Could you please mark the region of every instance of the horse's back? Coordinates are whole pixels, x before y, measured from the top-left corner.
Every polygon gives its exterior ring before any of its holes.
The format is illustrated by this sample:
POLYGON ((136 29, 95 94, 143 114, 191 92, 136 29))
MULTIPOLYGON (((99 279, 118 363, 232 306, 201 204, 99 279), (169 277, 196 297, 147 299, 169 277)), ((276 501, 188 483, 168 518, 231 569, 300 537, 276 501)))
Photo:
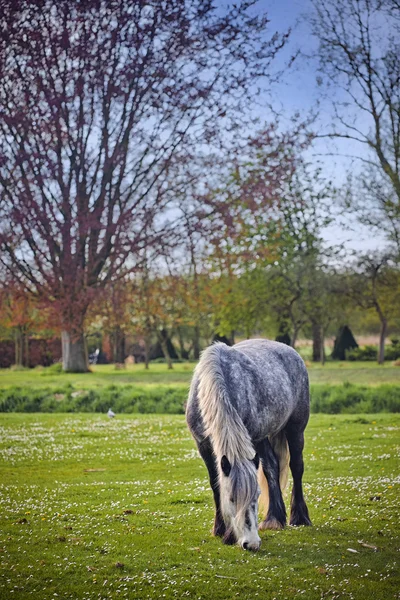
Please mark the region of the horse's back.
MULTIPOLYGON (((219 362, 219 366, 230 402, 242 419, 253 441, 261 440, 268 435, 273 435, 282 429, 290 419, 296 421, 300 427, 305 426, 308 420, 309 410, 308 374, 303 361, 296 351, 284 344, 262 339, 255 339, 241 342, 232 347, 219 343, 212 346, 204 352, 205 356, 219 362)), ((201 419, 198 394, 198 383, 202 376, 202 358, 193 378, 187 409, 187 418, 189 426, 196 437, 201 438, 204 430, 201 419)))
POLYGON ((246 425, 254 440, 261 439, 267 435, 273 435, 282 429, 290 419, 305 427, 309 414, 309 391, 308 374, 304 362, 294 349, 282 343, 263 339, 251 339, 239 343, 232 347, 230 356, 226 351, 222 351, 225 377, 232 401, 246 425))
POLYGON ((291 347, 285 344, 265 339, 250 339, 236 344, 233 348, 243 356, 250 360, 252 367, 262 381, 262 386, 263 384, 270 394, 277 394, 283 385, 286 395, 292 395, 297 399, 298 395, 307 394, 309 389, 308 374, 306 367, 303 360, 297 352, 291 347))

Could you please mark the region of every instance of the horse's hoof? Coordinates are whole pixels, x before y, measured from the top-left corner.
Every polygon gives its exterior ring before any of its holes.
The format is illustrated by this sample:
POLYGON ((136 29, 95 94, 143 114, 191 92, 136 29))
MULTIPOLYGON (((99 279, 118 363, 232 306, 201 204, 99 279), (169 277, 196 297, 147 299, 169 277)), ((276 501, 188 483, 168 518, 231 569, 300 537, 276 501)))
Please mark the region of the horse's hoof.
POLYGON ((290 514, 290 519, 289 524, 292 526, 309 526, 313 525, 308 515, 308 511, 293 511, 291 515, 290 514))
POLYGON ((262 521, 259 525, 259 530, 263 531, 266 530, 282 530, 285 526, 276 519, 272 518, 273 519, 269 519, 262 521))
POLYGON ((301 519, 295 518, 297 519, 290 519, 289 525, 292 526, 296 527, 303 526, 312 526, 312 522, 308 519, 307 518, 301 519))

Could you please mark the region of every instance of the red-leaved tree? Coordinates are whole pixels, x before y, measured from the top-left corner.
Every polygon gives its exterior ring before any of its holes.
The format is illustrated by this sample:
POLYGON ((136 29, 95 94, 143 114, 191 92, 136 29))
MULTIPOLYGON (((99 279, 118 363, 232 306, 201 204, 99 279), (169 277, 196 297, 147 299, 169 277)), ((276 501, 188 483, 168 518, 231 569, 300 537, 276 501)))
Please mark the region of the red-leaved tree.
POLYGON ((174 195, 175 180, 170 177, 172 165, 184 164, 196 148, 223 142, 246 115, 259 82, 268 76, 271 62, 288 36, 266 35, 267 17, 253 15, 253 1, 241 1, 222 12, 211 0, 0 0, 1 25, 0 32, 0 233, 1 260, 14 279, 30 293, 51 304, 62 331, 64 370, 87 371, 87 361, 84 340, 84 319, 90 303, 96 298, 97 290, 135 267, 144 247, 154 247, 166 233, 162 217, 174 195))

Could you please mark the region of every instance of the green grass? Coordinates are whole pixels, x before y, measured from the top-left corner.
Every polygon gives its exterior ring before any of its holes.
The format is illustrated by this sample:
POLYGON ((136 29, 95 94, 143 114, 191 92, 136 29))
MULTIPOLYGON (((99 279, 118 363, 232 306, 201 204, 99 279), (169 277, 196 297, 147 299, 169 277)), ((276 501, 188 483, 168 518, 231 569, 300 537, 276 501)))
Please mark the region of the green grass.
MULTIPOLYGON (((51 368, 47 368, 18 371, 13 371, 9 369, 0 369, 0 388, 21 385, 36 388, 52 386, 60 386, 70 383, 77 389, 94 389, 109 385, 131 384, 144 385, 162 385, 189 386, 195 363, 176 363, 173 370, 168 370, 165 364, 153 363, 147 371, 142 364, 130 366, 122 370, 115 370, 114 365, 97 365, 92 367, 92 372, 85 374, 75 374, 57 373, 51 368)), ((383 383, 400 384, 400 367, 387 363, 382 366, 374 363, 356 362, 328 362, 323 366, 319 364, 308 363, 310 380, 310 384, 336 384, 346 382, 367 385, 379 385, 383 383)))
POLYGON ((310 381, 311 384, 329 384, 334 385, 346 382, 356 384, 376 386, 383 384, 400 384, 400 367, 387 363, 380 365, 376 363, 358 362, 332 362, 322 365, 318 363, 307 363, 310 381))
POLYGON ((378 600, 399 598, 400 584, 398 562, 399 538, 399 443, 400 415, 312 415, 306 434, 305 469, 305 492, 314 526, 310 528, 288 528, 280 532, 262 532, 262 549, 256 554, 247 553, 236 547, 227 547, 210 535, 213 507, 205 467, 196 452, 182 416, 122 415, 111 421, 102 415, 4 414, 0 416, 0 505, 0 598, 70 599, 153 599, 172 598, 269 600, 339 598, 362 600, 372 597, 378 600))
POLYGON ((18 385, 27 385, 37 387, 45 387, 55 385, 63 385, 69 383, 78 389, 90 389, 102 387, 106 385, 133 384, 157 385, 161 384, 176 385, 189 385, 195 363, 177 363, 172 370, 168 370, 165 363, 152 363, 149 370, 145 369, 143 364, 128 366, 124 369, 116 370, 114 365, 96 365, 91 367, 91 372, 85 374, 57 373, 51 368, 40 368, 18 371, 14 371, 10 369, 0 369, 0 387, 8 387, 18 385))

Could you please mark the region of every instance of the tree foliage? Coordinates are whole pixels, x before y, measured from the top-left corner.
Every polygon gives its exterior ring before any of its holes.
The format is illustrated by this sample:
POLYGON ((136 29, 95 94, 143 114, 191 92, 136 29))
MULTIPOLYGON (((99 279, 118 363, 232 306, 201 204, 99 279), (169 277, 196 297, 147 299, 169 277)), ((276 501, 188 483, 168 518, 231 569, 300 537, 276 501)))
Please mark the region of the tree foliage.
POLYGON ((221 12, 208 0, 170 0, 166 2, 47 0, 39 2, 1 0, 2 25, 0 35, 0 169, 1 218, 0 241, 3 264, 26 289, 53 304, 64 332, 64 368, 85 371, 86 362, 82 336, 85 314, 98 289, 135 267, 143 246, 155 247, 165 236, 165 222, 161 218, 182 180, 170 177, 200 144, 219 146, 226 131, 238 126, 254 93, 254 83, 267 79, 271 62, 287 37, 266 35, 267 17, 250 15, 252 2, 243 1, 221 12))

